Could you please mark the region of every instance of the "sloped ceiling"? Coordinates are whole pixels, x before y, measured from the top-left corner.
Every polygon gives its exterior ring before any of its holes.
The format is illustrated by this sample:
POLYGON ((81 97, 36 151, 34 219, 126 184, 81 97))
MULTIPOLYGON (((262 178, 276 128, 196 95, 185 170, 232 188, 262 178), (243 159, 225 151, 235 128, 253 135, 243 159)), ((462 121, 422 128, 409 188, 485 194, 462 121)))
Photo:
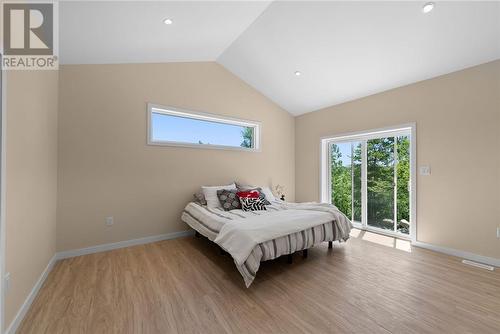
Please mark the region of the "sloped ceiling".
POLYGON ((201 61, 213 61, 266 9, 270 2, 262 1, 244 2, 196 1, 62 1, 60 5, 59 15, 60 59, 63 64, 87 64, 201 61), (172 18, 173 24, 165 25, 162 20, 172 18))
POLYGON ((62 63, 103 63, 193 61, 216 61, 294 115, 301 114, 430 78, 500 58, 500 2, 438 2, 434 10, 427 14, 422 13, 423 2, 352 2, 304 1, 238 2, 70 2, 61 4, 60 19, 61 57, 62 63), (167 17, 173 18, 174 24, 166 27, 161 21, 167 17), (301 71, 301 76, 295 76, 294 71, 301 71))

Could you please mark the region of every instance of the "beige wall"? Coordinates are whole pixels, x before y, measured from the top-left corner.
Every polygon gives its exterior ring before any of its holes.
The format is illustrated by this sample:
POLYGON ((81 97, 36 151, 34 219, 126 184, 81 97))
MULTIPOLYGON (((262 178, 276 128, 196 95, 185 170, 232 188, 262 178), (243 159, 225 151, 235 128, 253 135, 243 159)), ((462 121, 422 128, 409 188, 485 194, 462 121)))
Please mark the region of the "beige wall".
POLYGON ((9 325, 51 259, 55 253, 56 221, 57 143, 57 103, 58 75, 56 71, 8 71, 7 77, 6 138, 6 271, 11 273, 11 285, 6 297, 5 324, 9 325))
POLYGON ((319 200, 319 139, 323 136, 378 128, 412 122, 417 123, 417 165, 430 164, 432 172, 430 176, 417 176, 417 237, 419 241, 493 257, 500 258, 500 239, 496 238, 496 229, 500 223, 500 60, 490 63, 328 108, 296 118, 296 197, 298 201, 319 200))
POLYGON ((216 63, 167 63, 161 64, 90 65, 69 65, 61 67, 59 86, 60 101, 59 120, 59 165, 57 247, 60 251, 178 231, 188 229, 180 220, 182 210, 199 186, 224 184, 237 180, 259 185, 284 184, 289 200, 294 198, 294 118, 216 63), (260 121, 262 122, 262 152, 256 153, 222 150, 146 146, 146 106, 148 102, 260 121), (105 227, 105 216, 113 216, 115 222, 112 228, 105 227))
POLYGON ((500 222, 500 61, 483 65, 304 115, 295 119, 243 82, 215 63, 188 63, 117 65, 63 65, 58 76, 54 71, 12 72, 8 73, 7 98, 6 270, 11 273, 11 286, 6 298, 6 324, 9 324, 56 250, 56 238, 59 251, 183 230, 187 228, 179 219, 182 208, 201 184, 222 184, 237 180, 257 184, 284 184, 289 201, 293 200, 296 186, 296 201, 319 200, 319 140, 321 136, 371 129, 416 121, 418 165, 431 164, 432 175, 418 178, 418 240, 500 259, 500 247, 494 231, 500 222), (155 103, 262 121, 262 153, 217 150, 146 146, 146 102, 155 103), (115 216, 115 225, 108 229, 104 223, 105 216, 115 216), (57 232, 56 227, 56 182, 57 186, 57 232), (59 113, 57 117, 58 87, 59 91, 59 113))

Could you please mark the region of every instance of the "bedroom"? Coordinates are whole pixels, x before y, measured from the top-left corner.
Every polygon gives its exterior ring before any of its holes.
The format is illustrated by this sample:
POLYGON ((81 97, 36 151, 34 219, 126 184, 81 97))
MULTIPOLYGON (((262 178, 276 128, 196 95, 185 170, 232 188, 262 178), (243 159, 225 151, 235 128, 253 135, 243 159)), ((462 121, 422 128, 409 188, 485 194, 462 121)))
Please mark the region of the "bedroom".
POLYGON ((431 2, 249 1, 217 2, 64 1, 39 3, 2 2, 2 134, 0 259, 1 263, 1 333, 205 333, 334 332, 498 333, 500 320, 500 149, 500 2, 431 2), (40 45, 51 50, 40 54, 40 45))

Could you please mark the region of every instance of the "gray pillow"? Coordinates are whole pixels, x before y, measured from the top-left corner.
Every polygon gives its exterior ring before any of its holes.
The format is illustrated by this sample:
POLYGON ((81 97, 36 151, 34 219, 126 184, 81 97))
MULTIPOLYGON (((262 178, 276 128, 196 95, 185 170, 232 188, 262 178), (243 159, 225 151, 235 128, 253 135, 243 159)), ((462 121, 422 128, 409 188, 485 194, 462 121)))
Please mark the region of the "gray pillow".
POLYGON ((236 186, 238 190, 243 191, 247 190, 248 189, 254 189, 258 187, 251 185, 249 185, 241 184, 237 182, 236 181, 236 186))
POLYGON ((232 189, 230 190, 225 189, 221 190, 217 190, 217 196, 222 207, 225 211, 228 211, 237 209, 241 209, 241 204, 239 199, 237 195, 236 195, 238 191, 237 189, 232 189))
POLYGON ((199 204, 202 205, 207 205, 207 203, 204 194, 200 192, 193 194, 194 198, 194 202, 199 204))

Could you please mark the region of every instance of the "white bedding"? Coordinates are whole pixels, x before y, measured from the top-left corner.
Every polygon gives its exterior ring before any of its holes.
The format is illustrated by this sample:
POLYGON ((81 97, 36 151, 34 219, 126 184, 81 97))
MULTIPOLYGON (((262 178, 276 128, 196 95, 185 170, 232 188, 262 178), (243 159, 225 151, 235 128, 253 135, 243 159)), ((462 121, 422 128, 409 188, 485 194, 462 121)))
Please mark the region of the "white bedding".
POLYGON ((253 211, 247 212, 240 210, 225 211, 221 208, 211 208, 195 203, 188 203, 182 215, 182 220, 208 239, 213 241, 218 238, 219 245, 228 251, 234 259, 236 267, 241 274, 248 288, 255 278, 261 262, 274 259, 281 256, 312 247, 326 241, 346 241, 349 237, 349 232, 352 227, 350 221, 333 206, 328 204, 308 203, 297 204, 284 202, 279 200, 271 200, 271 205, 266 206, 267 211, 253 211))
POLYGON ((238 265, 242 265, 246 260, 252 251, 258 244, 327 223, 333 221, 337 222, 342 233, 347 239, 351 228, 350 222, 334 205, 315 203, 283 203, 284 210, 276 211, 254 216, 249 218, 232 220, 227 222, 223 225, 214 241, 216 243, 230 254, 238 265))
POLYGON ((196 230, 213 241, 221 229, 223 225, 231 221, 251 218, 260 215, 267 215, 270 213, 278 211, 285 210, 281 201, 273 201, 271 206, 267 206, 268 210, 266 211, 248 211, 246 212, 240 209, 225 211, 221 208, 210 208, 207 206, 203 206, 192 202, 187 205, 182 216, 183 220, 196 230))

